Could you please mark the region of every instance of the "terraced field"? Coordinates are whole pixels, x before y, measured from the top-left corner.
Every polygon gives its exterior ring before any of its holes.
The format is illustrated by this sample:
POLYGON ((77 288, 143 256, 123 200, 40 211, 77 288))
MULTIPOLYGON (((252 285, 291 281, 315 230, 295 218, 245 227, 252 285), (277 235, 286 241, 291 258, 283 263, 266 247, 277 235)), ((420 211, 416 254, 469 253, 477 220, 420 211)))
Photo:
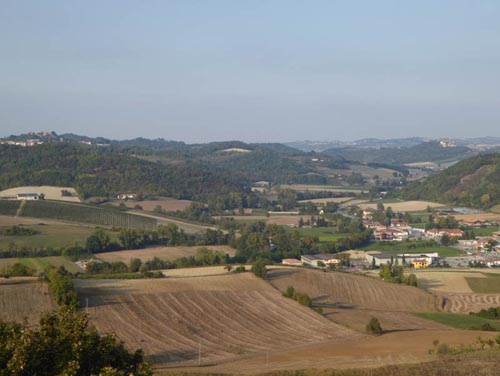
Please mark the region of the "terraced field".
POLYGON ((147 356, 158 365, 169 366, 208 364, 218 363, 261 353, 328 341, 337 342, 364 336, 330 321, 308 308, 301 306, 293 300, 285 298, 265 282, 248 273, 228 274, 220 276, 183 278, 170 278, 162 280, 108 281, 77 280, 75 284, 83 305, 88 299, 92 320, 101 331, 114 332, 130 346, 143 348, 147 356))

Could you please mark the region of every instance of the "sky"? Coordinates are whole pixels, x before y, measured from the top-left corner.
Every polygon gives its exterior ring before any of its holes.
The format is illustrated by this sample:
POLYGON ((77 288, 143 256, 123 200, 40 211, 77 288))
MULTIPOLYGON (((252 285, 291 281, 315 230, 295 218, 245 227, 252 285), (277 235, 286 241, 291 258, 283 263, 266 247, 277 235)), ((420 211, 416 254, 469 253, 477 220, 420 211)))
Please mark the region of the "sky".
POLYGON ((240 140, 250 142, 280 142, 296 140, 351 140, 370 137, 391 138, 418 136, 437 138, 457 138, 500 135, 500 1, 460 0, 377 1, 211 0, 135 0, 0 0, 0 137, 32 131, 51 131, 121 139, 138 137, 161 138, 191 142, 207 142, 219 140, 240 140))

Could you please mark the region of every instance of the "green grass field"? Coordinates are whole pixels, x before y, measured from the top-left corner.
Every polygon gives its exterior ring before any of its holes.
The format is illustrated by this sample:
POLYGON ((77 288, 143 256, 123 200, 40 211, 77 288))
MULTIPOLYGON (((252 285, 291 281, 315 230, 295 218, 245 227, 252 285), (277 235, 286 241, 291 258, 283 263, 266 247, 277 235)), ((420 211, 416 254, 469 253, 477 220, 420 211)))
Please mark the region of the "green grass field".
POLYGON ((443 246, 438 244, 430 246, 425 246, 418 241, 412 241, 408 242, 402 241, 404 242, 373 242, 368 245, 360 248, 363 250, 368 251, 379 251, 385 253, 421 253, 438 252, 440 257, 454 257, 459 256, 463 254, 460 250, 450 247, 443 246), (416 246, 413 248, 412 246, 416 246))
POLYGON ((486 324, 490 324, 495 330, 500 331, 500 321, 494 320, 490 320, 475 316, 469 315, 465 315, 449 313, 414 313, 418 317, 434 321, 439 323, 445 325, 458 329, 467 330, 478 330, 480 326, 486 324))
POLYGON ((72 273, 79 272, 83 271, 67 258, 62 256, 50 256, 48 257, 26 258, 12 258, 0 259, 0 273, 4 272, 4 270, 17 263, 20 263, 26 266, 39 272, 43 271, 47 266, 53 266, 55 267, 64 266, 65 269, 72 273))
POLYGON ((293 228, 285 227, 287 231, 291 232, 298 231, 301 237, 308 237, 306 236, 318 237, 320 242, 330 242, 335 241, 341 238, 353 235, 349 233, 336 233, 335 229, 331 227, 325 227, 303 228, 293 228))
MULTIPOLYGON (((36 248, 47 248, 51 247, 56 248, 64 247, 69 244, 76 243, 84 245, 87 238, 95 231, 95 227, 91 226, 58 224, 49 224, 45 225, 27 225, 22 227, 31 228, 35 230, 39 233, 31 236, 0 236, 0 249, 8 249, 10 244, 13 242, 19 247, 36 248)), ((117 239, 116 233, 109 231, 107 231, 112 239, 117 239)))
POLYGON ((469 286, 474 292, 479 293, 500 293, 500 274, 488 273, 481 273, 488 278, 476 278, 466 277, 467 282, 469 286))
POLYGON ((493 232, 499 231, 499 227, 495 226, 491 226, 489 227, 479 228, 475 228, 473 229, 475 236, 483 237, 484 236, 491 236, 493 232))

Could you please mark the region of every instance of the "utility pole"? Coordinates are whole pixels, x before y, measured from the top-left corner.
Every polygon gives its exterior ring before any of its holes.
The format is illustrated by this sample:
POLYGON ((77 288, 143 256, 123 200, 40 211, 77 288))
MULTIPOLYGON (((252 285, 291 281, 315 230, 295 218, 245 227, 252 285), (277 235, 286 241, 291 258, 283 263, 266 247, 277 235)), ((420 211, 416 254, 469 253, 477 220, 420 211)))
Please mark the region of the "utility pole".
POLYGON ((199 341, 199 354, 198 365, 201 366, 201 338, 199 341))

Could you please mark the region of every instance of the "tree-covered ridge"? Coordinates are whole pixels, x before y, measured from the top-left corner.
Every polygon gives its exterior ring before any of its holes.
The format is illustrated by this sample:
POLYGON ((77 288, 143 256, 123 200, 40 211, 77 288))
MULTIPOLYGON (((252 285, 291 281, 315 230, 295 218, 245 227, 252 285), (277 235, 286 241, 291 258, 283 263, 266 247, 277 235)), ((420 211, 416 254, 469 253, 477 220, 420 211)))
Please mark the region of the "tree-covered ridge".
POLYGON ((500 154, 485 154, 473 157, 460 162, 422 182, 416 182, 403 189, 401 193, 402 197, 406 199, 422 199, 446 202, 451 204, 482 208, 489 208, 500 203, 500 154))
POLYGON ((50 143, 27 148, 4 145, 0 145, 0 189, 26 185, 42 185, 73 186, 83 197, 114 195, 125 192, 145 192, 186 199, 202 200, 211 195, 245 191, 241 185, 212 173, 198 163, 186 162, 182 166, 166 165, 147 161, 106 148, 90 147, 64 143, 50 143))
POLYGON ((395 148, 337 148, 326 150, 325 154, 337 155, 341 156, 349 160, 376 163, 394 164, 399 165, 407 163, 424 162, 433 162, 444 161, 450 159, 462 159, 472 154, 469 148, 461 146, 453 147, 442 147, 438 141, 430 141, 409 147, 395 148))

